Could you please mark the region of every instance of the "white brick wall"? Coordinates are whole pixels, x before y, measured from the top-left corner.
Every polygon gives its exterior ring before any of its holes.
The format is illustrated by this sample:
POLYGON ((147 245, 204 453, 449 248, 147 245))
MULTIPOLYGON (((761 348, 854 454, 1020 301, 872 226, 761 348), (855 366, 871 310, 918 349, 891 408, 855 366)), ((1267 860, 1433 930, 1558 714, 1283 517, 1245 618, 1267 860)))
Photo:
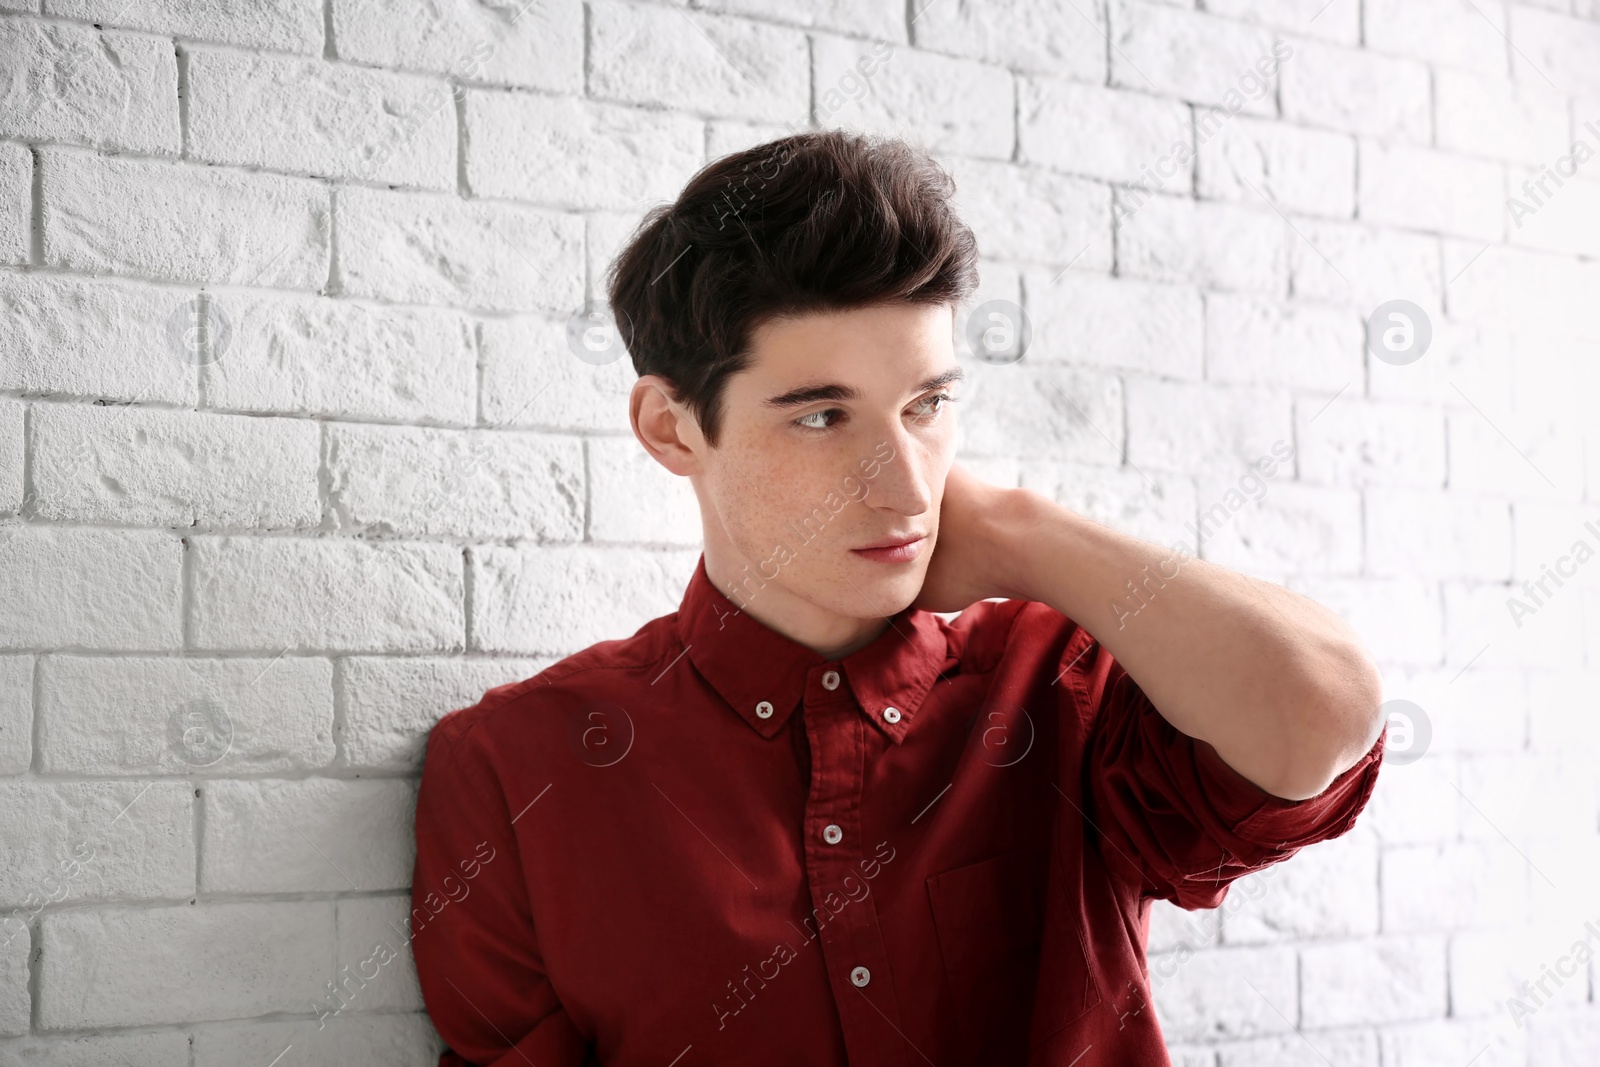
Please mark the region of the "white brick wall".
POLYGON ((538 0, 490 6, 459 0, 0 0, 0 1064, 223 1067, 237 1063, 432 1065, 438 1049, 406 954, 319 1027, 328 982, 404 929, 414 790, 426 731, 445 711, 675 607, 698 547, 694 497, 640 452, 625 420, 630 364, 588 365, 569 354, 565 328, 647 206, 670 198, 706 159, 816 122, 898 134, 927 144, 950 170, 984 256, 982 296, 1022 303, 1035 326, 1033 350, 1010 367, 971 362, 961 454, 984 477, 1037 489, 1098 520, 1168 544, 1218 505, 1278 440, 1295 456, 1204 540, 1207 557, 1315 596, 1354 622, 1385 671, 1387 696, 1421 705, 1434 734, 1421 760, 1389 765, 1358 829, 1241 885, 1214 914, 1155 909, 1155 1006, 1182 1067, 1545 1067, 1597 1062, 1600 964, 1551 978, 1600 927, 1600 557, 1573 565, 1574 542, 1600 543, 1600 4, 1592 0, 1160 0, 1014 1, 538 0), (1366 317, 1391 299, 1411 300, 1431 319, 1432 347, 1414 364, 1389 364, 1365 348, 1366 317), (866 55, 882 57, 864 87, 844 76, 866 55))

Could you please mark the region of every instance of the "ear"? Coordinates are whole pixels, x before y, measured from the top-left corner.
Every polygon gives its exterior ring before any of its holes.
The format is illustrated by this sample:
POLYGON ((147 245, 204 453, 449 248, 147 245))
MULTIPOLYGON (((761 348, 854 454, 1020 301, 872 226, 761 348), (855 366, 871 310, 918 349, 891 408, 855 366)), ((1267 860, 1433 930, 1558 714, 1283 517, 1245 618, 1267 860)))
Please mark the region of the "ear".
POLYGON ((686 477, 702 470, 701 456, 707 447, 698 425, 689 411, 674 399, 674 391, 670 382, 658 375, 648 374, 640 377, 633 386, 630 396, 630 420, 636 437, 647 452, 673 474, 686 477))

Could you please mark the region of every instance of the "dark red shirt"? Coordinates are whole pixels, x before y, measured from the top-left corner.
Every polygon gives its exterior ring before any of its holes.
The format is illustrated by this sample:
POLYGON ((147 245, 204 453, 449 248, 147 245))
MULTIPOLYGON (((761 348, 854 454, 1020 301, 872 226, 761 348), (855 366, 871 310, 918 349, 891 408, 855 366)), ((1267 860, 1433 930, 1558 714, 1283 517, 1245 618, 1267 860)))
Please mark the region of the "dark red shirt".
POLYGON ((707 579, 702 556, 677 612, 651 621, 629 638, 602 642, 442 718, 430 734, 417 806, 411 942, 428 1013, 449 1047, 439 1064, 652 1067, 755 1063, 872 1066, 1169 1064, 1152 1004, 1144 950, 1153 898, 1199 909, 1219 905, 1232 881, 1350 829, 1376 783, 1385 737, 1318 797, 1294 803, 1267 794, 1226 765, 1211 746, 1176 731, 1089 632, 1037 601, 980 601, 952 619, 908 608, 869 646, 833 662, 744 615, 707 579))

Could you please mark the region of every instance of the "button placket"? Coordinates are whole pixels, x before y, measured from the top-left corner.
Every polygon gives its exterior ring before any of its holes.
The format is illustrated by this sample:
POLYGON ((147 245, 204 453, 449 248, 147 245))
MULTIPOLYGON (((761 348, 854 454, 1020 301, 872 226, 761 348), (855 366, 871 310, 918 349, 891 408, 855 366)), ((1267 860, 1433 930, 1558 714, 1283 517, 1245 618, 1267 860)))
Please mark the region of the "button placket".
MULTIPOLYGON (((813 759, 805 815, 804 851, 812 914, 807 924, 821 950, 851 1061, 874 1062, 881 1060, 886 1040, 898 1046, 903 1023, 893 981, 872 981, 875 971, 881 980, 887 974, 888 959, 876 907, 879 883, 865 880, 859 862, 872 854, 872 848, 863 846, 859 822, 864 781, 861 747, 872 730, 853 699, 807 699, 803 719, 813 759)), ((818 680, 827 689, 827 674, 818 680)))

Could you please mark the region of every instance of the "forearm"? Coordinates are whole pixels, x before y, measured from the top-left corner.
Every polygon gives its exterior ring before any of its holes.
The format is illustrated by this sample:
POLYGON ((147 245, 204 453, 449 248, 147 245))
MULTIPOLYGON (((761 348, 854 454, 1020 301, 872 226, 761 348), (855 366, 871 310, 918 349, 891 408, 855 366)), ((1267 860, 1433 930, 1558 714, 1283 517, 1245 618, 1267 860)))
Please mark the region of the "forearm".
POLYGON ((1267 791, 1292 800, 1314 796, 1371 747, 1382 727, 1380 678, 1355 634, 1335 613, 1296 593, 1198 559, 1188 553, 1139 540, 1088 520, 1034 493, 1022 491, 994 518, 1005 564, 1007 595, 1044 602, 1084 626, 1116 658, 1174 728, 1210 743, 1230 766, 1267 791))

